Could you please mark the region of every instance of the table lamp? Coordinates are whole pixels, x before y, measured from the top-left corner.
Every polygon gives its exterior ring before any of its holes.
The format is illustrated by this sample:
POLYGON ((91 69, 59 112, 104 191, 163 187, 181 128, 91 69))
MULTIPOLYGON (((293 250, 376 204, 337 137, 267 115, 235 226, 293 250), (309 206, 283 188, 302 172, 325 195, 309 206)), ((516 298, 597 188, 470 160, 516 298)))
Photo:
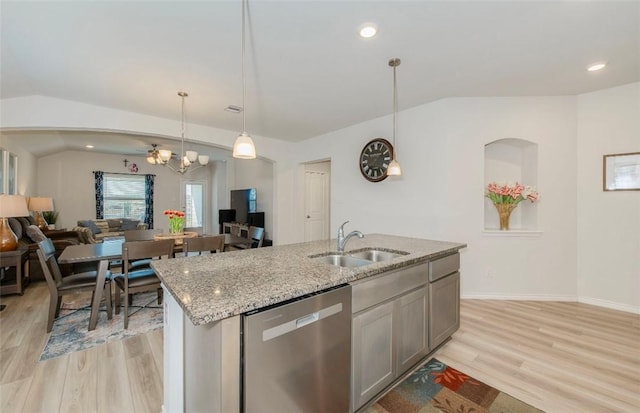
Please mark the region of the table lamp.
POLYGON ((10 195, 0 194, 0 252, 13 251, 17 249, 18 245, 18 240, 16 234, 12 231, 7 218, 14 217, 24 217, 30 215, 27 208, 26 197, 19 195, 10 195))
POLYGON ((44 218, 42 212, 45 211, 53 211, 53 202, 52 198, 48 197, 30 197, 28 207, 30 211, 36 212, 36 223, 39 228, 44 231, 48 228, 48 224, 44 218))

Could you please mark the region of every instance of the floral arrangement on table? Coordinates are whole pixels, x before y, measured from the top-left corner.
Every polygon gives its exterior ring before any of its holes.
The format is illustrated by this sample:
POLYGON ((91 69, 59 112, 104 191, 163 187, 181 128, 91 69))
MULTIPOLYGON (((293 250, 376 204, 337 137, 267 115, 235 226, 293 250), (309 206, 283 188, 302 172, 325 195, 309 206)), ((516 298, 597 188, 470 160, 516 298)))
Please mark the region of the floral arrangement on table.
POLYGON ((181 233, 183 230, 183 228, 185 213, 181 211, 168 209, 163 212, 163 214, 168 216, 169 222, 169 233, 181 233))
POLYGON ((523 185, 517 182, 515 184, 490 182, 487 186, 487 190, 485 196, 491 200, 498 211, 500 220, 500 229, 509 230, 509 217, 511 213, 521 201, 528 200, 533 203, 538 199, 539 193, 533 187, 523 185))

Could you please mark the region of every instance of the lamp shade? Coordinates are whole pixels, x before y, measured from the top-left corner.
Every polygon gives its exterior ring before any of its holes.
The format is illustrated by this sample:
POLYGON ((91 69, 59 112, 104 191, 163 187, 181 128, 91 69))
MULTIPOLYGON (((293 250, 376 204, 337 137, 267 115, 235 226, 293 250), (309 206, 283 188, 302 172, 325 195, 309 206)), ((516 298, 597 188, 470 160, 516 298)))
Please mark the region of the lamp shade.
POLYGON ((45 211, 52 211, 54 210, 52 198, 48 197, 30 197, 28 205, 28 209, 31 211, 36 211, 40 212, 45 211))
POLYGON ((27 203, 25 197, 20 195, 8 195, 2 194, 0 197, 0 218, 19 217, 24 217, 29 216, 29 212, 27 208, 27 203))
POLYGON ((402 174, 401 168, 398 162, 394 159, 390 162, 390 163, 387 170, 387 175, 392 176, 401 176, 402 174))
POLYGON ((256 151, 255 146, 252 139, 250 135, 244 132, 238 136, 235 142, 233 149, 233 157, 243 159, 256 159, 256 151))

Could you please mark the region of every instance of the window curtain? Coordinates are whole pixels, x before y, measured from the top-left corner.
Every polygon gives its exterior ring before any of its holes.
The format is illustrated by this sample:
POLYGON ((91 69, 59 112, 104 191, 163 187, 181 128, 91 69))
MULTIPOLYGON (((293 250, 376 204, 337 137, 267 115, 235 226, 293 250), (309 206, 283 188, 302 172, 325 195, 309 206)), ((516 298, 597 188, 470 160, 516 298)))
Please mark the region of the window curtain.
POLYGON ((147 228, 153 229, 153 223, 154 205, 153 201, 154 189, 154 179, 155 175, 146 174, 145 177, 145 223, 147 224, 147 228))
POLYGON ((103 219, 104 217, 104 171, 94 171, 95 183, 96 212, 96 219, 103 219))

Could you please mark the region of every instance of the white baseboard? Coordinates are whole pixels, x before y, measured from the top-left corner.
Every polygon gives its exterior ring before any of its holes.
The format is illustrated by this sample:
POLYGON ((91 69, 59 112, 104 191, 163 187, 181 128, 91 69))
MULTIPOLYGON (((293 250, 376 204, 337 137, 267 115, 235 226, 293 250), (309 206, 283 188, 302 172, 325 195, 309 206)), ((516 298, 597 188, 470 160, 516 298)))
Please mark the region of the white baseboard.
POLYGON ((482 293, 484 294, 471 293, 469 294, 461 294, 462 299, 498 300, 529 301, 548 301, 571 302, 577 302, 631 313, 640 314, 640 307, 610 301, 601 299, 585 297, 558 295, 540 295, 518 294, 482 293))
POLYGON ((597 306, 627 312, 636 314, 640 314, 640 307, 636 307, 631 305, 619 303, 601 299, 588 297, 579 297, 578 302, 597 306))
POLYGON ((485 293, 481 294, 472 293, 470 294, 461 294, 461 299, 472 299, 495 300, 503 300, 526 301, 563 301, 574 302, 578 301, 578 297, 574 296, 554 295, 540 295, 518 294, 485 293))

